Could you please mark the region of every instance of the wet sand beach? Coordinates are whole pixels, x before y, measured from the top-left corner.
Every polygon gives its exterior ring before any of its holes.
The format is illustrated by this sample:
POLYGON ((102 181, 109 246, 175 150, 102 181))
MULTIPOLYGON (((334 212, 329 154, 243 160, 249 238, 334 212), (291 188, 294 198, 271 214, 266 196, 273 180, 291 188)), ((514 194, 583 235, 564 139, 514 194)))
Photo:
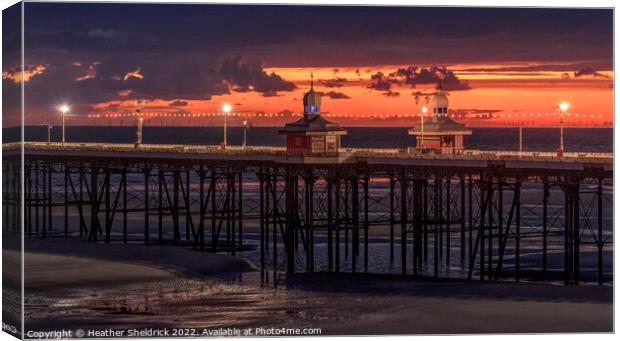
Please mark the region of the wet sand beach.
POLYGON ((613 330, 613 287, 592 285, 572 286, 531 283, 481 283, 477 281, 415 279, 409 276, 332 273, 321 272, 290 275, 268 273, 263 276, 246 262, 228 255, 194 251, 188 246, 146 246, 139 244, 94 244, 75 239, 28 240, 26 247, 26 280, 26 330, 49 330, 57 328, 104 328, 121 329, 146 327, 207 328, 234 327, 245 328, 270 327, 321 328, 324 335, 455 333, 608 332, 613 330))

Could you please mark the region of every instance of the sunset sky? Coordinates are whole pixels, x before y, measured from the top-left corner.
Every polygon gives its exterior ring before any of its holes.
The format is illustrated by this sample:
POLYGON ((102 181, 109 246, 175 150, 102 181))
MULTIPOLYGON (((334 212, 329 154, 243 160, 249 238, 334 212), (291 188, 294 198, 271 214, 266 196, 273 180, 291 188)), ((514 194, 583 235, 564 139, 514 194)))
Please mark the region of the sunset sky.
MULTIPOLYGON (((316 90, 323 93, 323 113, 343 125, 408 125, 407 117, 420 114, 421 104, 416 106, 414 93, 432 93, 440 78, 444 88, 449 91, 451 116, 469 123, 499 126, 524 125, 545 126, 559 123, 557 104, 563 100, 572 105, 564 120, 569 124, 584 126, 609 125, 613 120, 613 11, 600 9, 539 9, 348 7, 114 4, 73 4, 25 3, 25 119, 27 125, 59 122, 58 105, 66 103, 72 107, 70 124, 129 124, 133 119, 121 117, 134 111, 136 98, 147 100, 143 113, 184 113, 168 121, 156 117, 149 120, 154 124, 217 124, 222 103, 231 103, 237 115, 252 120, 258 125, 280 125, 290 117, 272 115, 284 112, 302 112, 301 97, 308 90, 312 71, 316 90)), ((18 96, 21 77, 19 70, 18 36, 6 36, 4 44, 17 52, 5 54, 3 68, 4 96, 18 96)), ((5 126, 18 124, 19 107, 15 101, 4 101, 3 116, 5 126)))

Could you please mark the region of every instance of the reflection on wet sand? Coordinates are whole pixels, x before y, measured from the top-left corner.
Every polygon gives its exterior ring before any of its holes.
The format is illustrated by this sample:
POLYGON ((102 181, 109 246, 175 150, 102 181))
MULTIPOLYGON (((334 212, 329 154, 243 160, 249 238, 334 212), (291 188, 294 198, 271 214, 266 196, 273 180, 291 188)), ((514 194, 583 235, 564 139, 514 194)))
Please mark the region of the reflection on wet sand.
POLYGON ((34 329, 50 327, 49 319, 54 319, 56 324, 60 321, 76 326, 87 327, 132 328, 137 326, 198 328, 247 327, 259 325, 309 325, 314 317, 308 314, 308 304, 320 306, 324 300, 308 297, 300 292, 281 290, 264 290, 258 287, 214 280, 196 280, 184 279, 168 280, 98 289, 87 287, 75 288, 65 294, 49 296, 31 295, 27 298, 29 327, 34 329))
POLYGON ((50 330, 61 325, 65 328, 86 328, 124 330, 134 328, 259 328, 321 328, 323 334, 358 334, 427 333, 611 331, 612 325, 612 303, 613 287, 588 285, 578 287, 530 283, 485 283, 450 280, 437 281, 390 275, 315 273, 286 276, 282 273, 249 271, 230 256, 196 252, 188 248, 166 246, 170 253, 163 255, 168 261, 160 262, 157 247, 115 244, 90 244, 77 240, 58 239, 30 241, 25 267, 37 269, 38 274, 26 282, 26 330, 50 330), (103 280, 89 284, 79 280, 85 261, 91 261, 89 271, 99 273, 103 280), (207 275, 216 264, 211 260, 214 256, 230 270, 220 278, 207 275), (46 279, 62 275, 63 267, 75 272, 59 285, 46 285, 46 279), (155 270, 150 278, 127 277, 128 272, 141 274, 155 270), (49 262, 49 254, 71 253, 71 256, 58 256, 49 262), (129 247, 134 251, 119 255, 119 250, 129 247), (189 255, 196 255, 202 262, 189 261, 189 255), (111 272, 107 263, 116 264, 111 272))

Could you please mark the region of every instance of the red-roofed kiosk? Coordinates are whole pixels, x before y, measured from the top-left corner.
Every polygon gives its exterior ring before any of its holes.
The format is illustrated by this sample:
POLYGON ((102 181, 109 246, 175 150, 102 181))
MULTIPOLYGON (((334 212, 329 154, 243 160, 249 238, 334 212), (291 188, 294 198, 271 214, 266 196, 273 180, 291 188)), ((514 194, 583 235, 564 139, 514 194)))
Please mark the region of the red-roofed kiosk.
POLYGON ((302 118, 294 122, 286 124, 284 128, 279 131, 280 134, 286 135, 287 147, 287 154, 290 156, 315 156, 319 157, 332 156, 338 156, 338 152, 340 147, 340 137, 348 132, 337 124, 326 120, 321 115, 321 95, 313 90, 313 80, 311 77, 311 89, 303 96, 304 113, 302 118))
POLYGON ((456 122, 448 117, 448 99, 445 93, 440 87, 436 93, 427 101, 432 109, 432 117, 421 124, 409 130, 409 135, 416 136, 416 148, 419 150, 429 150, 443 154, 461 154, 464 149, 464 135, 471 135, 472 131, 463 124, 456 122))

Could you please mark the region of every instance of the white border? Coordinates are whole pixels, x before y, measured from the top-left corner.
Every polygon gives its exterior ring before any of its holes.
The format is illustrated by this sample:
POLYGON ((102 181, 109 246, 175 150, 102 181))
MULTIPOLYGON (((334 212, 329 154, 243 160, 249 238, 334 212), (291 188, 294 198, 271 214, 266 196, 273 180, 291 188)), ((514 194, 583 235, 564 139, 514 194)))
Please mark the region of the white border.
MULTIPOLYGON (((525 0, 508 2, 483 0, 470 0, 466 1, 452 0, 419 1, 413 0, 388 0, 384 1, 374 0, 359 0, 351 1, 343 0, 335 1, 331 0, 311 1, 306 0, 286 1, 245 0, 239 1, 222 0, 218 1, 180 1, 176 0, 124 1, 98 1, 94 0, 68 1, 59 0, 54 2, 80 2, 155 3, 213 3, 224 4, 228 3, 261 4, 268 4, 355 5, 410 6, 460 6, 483 7, 550 7, 573 8, 614 8, 614 42, 618 32, 618 23, 615 14, 615 1, 601 0, 577 1, 573 0, 525 0)), ((527 336, 533 340, 555 340, 570 341, 594 336, 601 339, 615 339, 612 334, 541 334, 527 336)), ((482 335, 470 334, 456 337, 466 340, 478 340, 482 338, 499 338, 510 340, 523 337, 522 335, 482 335)), ((619 195, 614 186, 614 231, 620 231, 616 227, 620 225, 615 218, 615 214, 620 208, 619 195)), ((614 150, 620 150, 620 140, 614 122, 614 150)), ((620 258, 615 251, 614 256, 614 282, 619 268, 620 258)), ((401 340, 408 340, 411 336, 384 336, 380 339, 401 340)), ((2 10, 17 2, 11 0, 0 0, 2 10)), ((614 44, 614 70, 618 60, 618 44, 614 44)), ((444 336, 414 336, 419 340, 425 340, 431 338, 448 338, 444 336)), ((615 318, 618 307, 616 303, 614 289, 614 327, 618 326, 615 318)), ((5 333, 0 333, 0 341, 15 339, 5 333)), ((22 135, 23 137, 24 99, 22 82, 22 135)), ((617 94, 614 87, 614 110, 617 109, 617 94)), ((618 183, 619 179, 615 171, 614 176, 614 184, 618 183)), ((339 337, 338 340, 351 340, 353 337, 339 337)), ((617 246, 618 238, 617 233, 614 234, 614 242, 617 246)), ((322 340, 337 339, 334 337, 321 337, 322 340)), ((23 270, 22 272, 22 300, 23 298, 23 270)), ((23 16, 23 3, 22 6, 22 25, 24 25, 23 16)), ((278 340, 285 340, 294 338, 278 338, 278 340)), ((22 26, 22 47, 24 42, 22 26)), ((22 65, 24 61, 23 49, 22 51, 22 65)), ((614 167, 618 166, 617 160, 615 160, 614 167)), ((51 2, 49 1, 35 1, 30 2, 51 2)), ((614 72, 614 82, 617 74, 614 72)), ((247 340, 259 338, 244 338, 247 340)), ((305 339, 319 339, 314 337, 305 339)), ((22 211, 22 223, 23 221, 23 209, 22 211)), ((23 265, 23 253, 22 255, 22 267, 23 265)))

